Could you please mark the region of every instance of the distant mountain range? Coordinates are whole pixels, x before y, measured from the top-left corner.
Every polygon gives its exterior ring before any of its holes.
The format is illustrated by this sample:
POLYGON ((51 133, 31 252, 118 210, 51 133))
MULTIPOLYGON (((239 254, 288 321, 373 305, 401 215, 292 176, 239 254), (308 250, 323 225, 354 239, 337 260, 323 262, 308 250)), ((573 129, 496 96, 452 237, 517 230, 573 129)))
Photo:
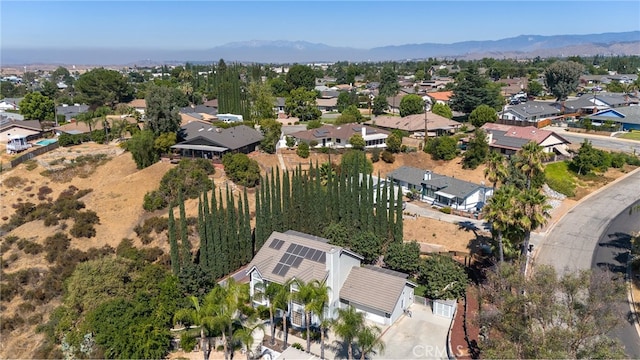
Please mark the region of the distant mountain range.
POLYGON ((6 48, 2 49, 0 60, 3 65, 51 64, 122 65, 176 63, 188 61, 195 62, 209 62, 217 60, 266 63, 293 63, 351 61, 398 61, 411 59, 442 58, 477 59, 485 57, 502 58, 524 58, 581 55, 579 56, 606 55, 640 55, 640 31, 579 35, 556 35, 552 36, 526 35, 497 40, 460 42, 449 44, 428 43, 397 45, 363 49, 348 47, 335 47, 324 44, 301 41, 271 41, 257 40, 231 43, 204 50, 109 49, 91 48, 61 49, 18 49, 6 48))

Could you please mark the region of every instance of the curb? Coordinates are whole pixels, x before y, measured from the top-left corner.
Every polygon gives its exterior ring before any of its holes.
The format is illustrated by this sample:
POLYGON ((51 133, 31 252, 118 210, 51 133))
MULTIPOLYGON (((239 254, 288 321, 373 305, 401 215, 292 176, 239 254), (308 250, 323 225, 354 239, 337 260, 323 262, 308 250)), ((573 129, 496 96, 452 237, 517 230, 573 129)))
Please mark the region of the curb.
MULTIPOLYGON (((632 171, 620 177, 600 188, 595 191, 588 194, 579 200, 560 217, 555 221, 543 232, 537 232, 535 233, 543 236, 541 243, 543 245, 547 237, 555 227, 566 215, 572 211, 578 206, 582 204, 584 200, 586 200, 595 195, 607 189, 611 186, 624 179, 640 171, 640 166, 632 171)), ((532 260, 535 260, 535 256, 537 255, 537 251, 534 251, 534 253, 532 256, 532 260)), ((540 246, 538 244, 538 249, 540 246)))

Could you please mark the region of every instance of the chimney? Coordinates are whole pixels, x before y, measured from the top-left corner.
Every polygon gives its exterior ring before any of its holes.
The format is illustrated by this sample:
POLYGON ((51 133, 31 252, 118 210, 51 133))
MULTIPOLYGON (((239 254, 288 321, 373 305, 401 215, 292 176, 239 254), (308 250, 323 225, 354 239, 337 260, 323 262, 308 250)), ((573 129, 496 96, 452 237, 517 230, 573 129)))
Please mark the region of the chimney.
POLYGON ((363 138, 366 136, 366 130, 365 126, 362 126, 361 129, 361 134, 363 138))
POLYGON ((431 180, 431 172, 430 170, 426 170, 424 174, 424 178, 423 179, 424 181, 428 181, 431 180))

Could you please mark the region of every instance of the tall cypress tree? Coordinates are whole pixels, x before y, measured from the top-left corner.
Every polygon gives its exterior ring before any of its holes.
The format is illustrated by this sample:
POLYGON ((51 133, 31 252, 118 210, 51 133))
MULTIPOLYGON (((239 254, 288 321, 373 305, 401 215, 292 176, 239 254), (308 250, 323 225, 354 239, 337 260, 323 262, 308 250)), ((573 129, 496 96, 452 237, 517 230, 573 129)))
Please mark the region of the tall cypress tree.
POLYGON ((243 218, 242 235, 244 244, 243 257, 243 264, 246 264, 250 262, 253 256, 253 245, 252 243, 251 232, 250 215, 247 192, 247 188, 245 186, 244 191, 244 205, 242 211, 244 214, 243 218))
POLYGON ((240 265, 240 249, 238 235, 238 227, 236 210, 235 203, 233 195, 227 185, 227 201, 226 205, 227 215, 227 220, 226 222, 227 226, 228 240, 228 245, 229 251, 228 255, 230 258, 231 266, 230 270, 236 270, 240 265))
POLYGON ((206 229, 206 221, 204 217, 204 208, 202 196, 199 198, 198 209, 198 233, 200 241, 198 255, 199 253, 199 264, 203 270, 207 270, 209 266, 207 256, 207 240, 206 229))
POLYGON ((265 213, 265 230, 266 228, 265 240, 274 231, 273 224, 273 217, 271 192, 270 183, 270 179, 268 173, 265 176, 265 192, 263 200, 264 200, 263 205, 265 213))
POLYGON ((398 190, 396 206, 396 214, 394 227, 395 231, 394 236, 394 241, 400 243, 404 242, 403 241, 403 201, 401 189, 400 187, 398 190))
POLYGON ((265 223, 264 218, 264 210, 262 206, 261 200, 262 196, 262 189, 264 182, 261 178, 260 184, 260 188, 258 188, 256 192, 255 209, 256 217, 255 230, 254 251, 257 253, 262 246, 264 241, 264 234, 265 232, 264 227, 265 223))
POLYGON ((171 265, 172 273, 177 276, 180 272, 179 246, 178 246, 176 233, 175 222, 173 212, 173 207, 169 208, 168 230, 168 234, 170 246, 170 253, 171 265))
POLYGON ((230 272, 231 268, 231 260, 229 255, 231 250, 229 246, 229 238, 227 222, 228 222, 227 216, 225 210, 223 206, 224 198, 222 194, 221 189, 219 189, 218 216, 219 221, 220 239, 220 253, 222 257, 221 267, 221 276, 225 276, 230 272))
POLYGON ((182 269, 192 266, 191 249, 191 244, 188 238, 188 228, 184 200, 182 191, 180 189, 179 194, 180 225, 181 249, 181 254, 182 258, 181 265, 182 269))
POLYGON ((291 229, 291 218, 292 214, 291 207, 291 198, 290 185, 289 171, 285 170, 284 171, 282 185, 282 208, 283 230, 287 230, 291 229))

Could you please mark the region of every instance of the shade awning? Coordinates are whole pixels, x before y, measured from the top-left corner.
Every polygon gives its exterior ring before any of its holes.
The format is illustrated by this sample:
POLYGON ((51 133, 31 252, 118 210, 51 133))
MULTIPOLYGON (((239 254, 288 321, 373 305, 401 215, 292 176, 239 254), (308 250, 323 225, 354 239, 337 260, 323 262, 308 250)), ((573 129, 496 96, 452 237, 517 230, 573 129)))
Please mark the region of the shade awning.
POLYGON ((230 149, 223 147, 205 145, 179 144, 177 144, 170 147, 173 149, 179 149, 198 150, 203 151, 224 152, 230 149))
POLYGON ((436 195, 444 197, 449 199, 453 199, 457 197, 454 195, 448 194, 444 192, 440 191, 436 191, 435 194, 436 195))

